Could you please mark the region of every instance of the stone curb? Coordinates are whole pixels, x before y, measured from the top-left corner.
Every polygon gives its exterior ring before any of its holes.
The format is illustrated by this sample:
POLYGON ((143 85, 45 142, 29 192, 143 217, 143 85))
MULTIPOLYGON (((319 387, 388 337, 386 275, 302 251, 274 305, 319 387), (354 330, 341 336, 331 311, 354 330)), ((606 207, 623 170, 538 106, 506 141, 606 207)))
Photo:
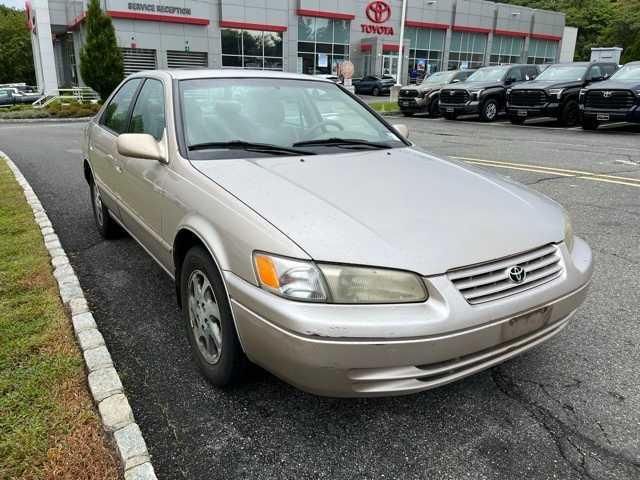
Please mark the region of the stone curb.
POLYGON ((29 118, 21 119, 0 119, 0 124, 9 124, 32 123, 71 123, 86 122, 90 120, 94 116, 87 116, 89 117, 66 118, 35 118, 27 119, 29 118))
POLYGON ((157 480, 143 436, 135 420, 121 382, 103 338, 90 311, 78 279, 40 202, 28 182, 19 169, 5 153, 0 150, 0 155, 13 173, 34 213, 34 221, 40 227, 45 245, 49 253, 55 279, 58 283, 60 296, 66 308, 70 311, 71 319, 78 344, 85 360, 89 388, 100 413, 104 429, 114 439, 124 473, 125 480, 157 480))

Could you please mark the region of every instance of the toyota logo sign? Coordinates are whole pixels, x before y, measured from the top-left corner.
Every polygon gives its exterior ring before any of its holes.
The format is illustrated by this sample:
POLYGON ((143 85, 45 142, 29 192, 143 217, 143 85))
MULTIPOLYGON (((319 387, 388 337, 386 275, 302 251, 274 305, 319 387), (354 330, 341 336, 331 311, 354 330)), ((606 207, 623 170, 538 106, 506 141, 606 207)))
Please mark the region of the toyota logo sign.
POLYGON ((384 23, 390 18, 391 14, 391 9, 390 5, 385 2, 380 0, 376 0, 369 3, 366 8, 366 14, 369 20, 375 23, 384 23))

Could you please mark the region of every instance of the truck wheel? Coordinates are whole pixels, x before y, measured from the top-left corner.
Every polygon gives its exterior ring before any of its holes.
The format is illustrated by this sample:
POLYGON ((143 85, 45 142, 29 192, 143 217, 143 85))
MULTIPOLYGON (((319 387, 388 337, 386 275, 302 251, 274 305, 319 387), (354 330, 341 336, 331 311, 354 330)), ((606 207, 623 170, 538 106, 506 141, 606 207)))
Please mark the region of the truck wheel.
POLYGON ((512 124, 517 125, 523 125, 525 122, 525 117, 514 116, 510 116, 509 119, 512 124))
POLYGON ((592 131, 597 129, 599 123, 598 122, 595 118, 583 118, 582 125, 583 130, 587 130, 592 131))
POLYGON ((440 116, 440 113, 439 102, 437 98, 433 98, 429 106, 429 112, 428 112, 430 117, 436 117, 440 116))
POLYGON ((565 127, 571 127, 575 126, 578 122, 579 118, 579 108, 578 103, 574 100, 568 100, 563 107, 560 114, 559 120, 561 125, 565 127))
POLYGON ((482 105, 480 111, 480 119, 484 122, 493 122, 497 118, 499 110, 499 105, 497 100, 490 98, 485 101, 482 105))

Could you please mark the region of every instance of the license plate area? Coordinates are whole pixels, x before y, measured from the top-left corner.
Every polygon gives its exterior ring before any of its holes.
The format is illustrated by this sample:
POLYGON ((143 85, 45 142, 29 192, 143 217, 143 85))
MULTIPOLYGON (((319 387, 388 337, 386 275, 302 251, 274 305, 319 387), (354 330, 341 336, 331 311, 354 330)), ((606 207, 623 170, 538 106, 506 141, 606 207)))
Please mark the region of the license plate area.
POLYGON ((509 341, 534 332, 544 327, 549 321, 551 317, 552 307, 548 306, 534 311, 527 314, 512 318, 501 326, 501 337, 502 341, 509 341))
POLYGON ((446 112, 451 113, 455 112, 454 111, 454 108, 452 107, 446 107, 446 112))
POLYGON ((607 121, 610 119, 610 115, 607 113, 598 113, 597 116, 597 120, 603 121, 607 121))
POLYGON ((517 112, 517 116, 522 117, 527 117, 528 115, 528 111, 526 110, 518 110, 517 112))

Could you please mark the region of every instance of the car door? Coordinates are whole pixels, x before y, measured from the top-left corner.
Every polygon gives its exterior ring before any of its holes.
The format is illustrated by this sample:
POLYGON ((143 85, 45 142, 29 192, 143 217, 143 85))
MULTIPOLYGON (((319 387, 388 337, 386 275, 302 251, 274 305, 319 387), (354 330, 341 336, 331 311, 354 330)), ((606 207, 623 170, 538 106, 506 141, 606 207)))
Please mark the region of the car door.
MULTIPOLYGON (((121 197, 122 208, 121 213, 124 224, 134 237, 145 246, 156 259, 164 264, 171 247, 162 240, 162 221, 163 203, 165 202, 164 187, 166 176, 166 164, 157 161, 117 155, 123 166, 123 177, 121 197)), ((164 142, 166 126, 165 118, 166 102, 163 82, 155 78, 147 78, 139 90, 133 106, 127 133, 142 133, 151 135, 159 142, 164 142)))
POLYGON ((89 160, 96 183, 101 192, 102 200, 115 216, 120 217, 119 205, 121 201, 123 167, 117 155, 117 136, 127 130, 133 99, 143 81, 139 77, 125 82, 111 99, 102 114, 98 122, 90 124, 88 151, 89 160))
POLYGON ((375 77, 370 76, 366 76, 363 80, 360 86, 360 90, 364 93, 364 92, 371 93, 373 89, 375 81, 375 77))

